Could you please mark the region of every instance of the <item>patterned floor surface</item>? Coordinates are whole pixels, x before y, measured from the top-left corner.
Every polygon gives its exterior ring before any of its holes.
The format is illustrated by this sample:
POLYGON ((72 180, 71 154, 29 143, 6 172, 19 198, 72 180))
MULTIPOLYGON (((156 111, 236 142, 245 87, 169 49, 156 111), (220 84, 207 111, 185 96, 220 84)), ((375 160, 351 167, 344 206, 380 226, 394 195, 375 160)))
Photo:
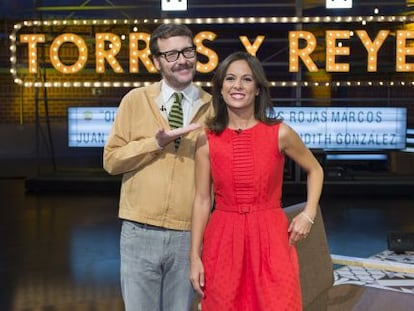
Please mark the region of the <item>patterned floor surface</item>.
MULTIPOLYGON (((344 266, 334 270, 334 285, 345 284, 351 284, 362 285, 385 289, 414 294, 414 274, 410 273, 390 272, 390 271, 370 269, 365 267, 349 266, 344 266)), ((396 254, 391 251, 387 250, 368 258, 371 259, 387 262, 391 264, 399 263, 413 265, 414 268, 414 252, 407 252, 403 254, 396 254)))

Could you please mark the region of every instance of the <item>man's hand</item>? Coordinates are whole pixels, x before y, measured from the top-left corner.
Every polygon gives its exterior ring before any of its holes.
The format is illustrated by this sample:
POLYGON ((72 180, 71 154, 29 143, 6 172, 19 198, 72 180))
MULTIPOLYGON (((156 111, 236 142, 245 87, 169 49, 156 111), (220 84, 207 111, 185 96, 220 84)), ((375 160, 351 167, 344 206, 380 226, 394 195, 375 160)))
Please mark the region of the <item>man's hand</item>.
POLYGON ((196 123, 192 123, 184 127, 173 129, 175 130, 165 131, 165 129, 159 129, 155 136, 160 147, 163 147, 177 138, 183 135, 200 128, 201 126, 202 125, 196 123))

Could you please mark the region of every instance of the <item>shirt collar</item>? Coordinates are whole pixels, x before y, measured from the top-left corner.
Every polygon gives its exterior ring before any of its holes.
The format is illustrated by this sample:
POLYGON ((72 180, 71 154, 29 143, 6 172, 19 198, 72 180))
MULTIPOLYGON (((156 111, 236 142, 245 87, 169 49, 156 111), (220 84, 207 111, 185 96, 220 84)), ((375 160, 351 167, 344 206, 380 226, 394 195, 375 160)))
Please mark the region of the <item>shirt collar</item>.
MULTIPOLYGON (((185 89, 180 91, 183 95, 184 99, 192 105, 198 98, 198 89, 191 83, 190 85, 185 88, 185 89)), ((166 82, 162 80, 161 87, 161 91, 164 103, 165 102, 167 102, 171 97, 177 91, 169 86, 166 82)))

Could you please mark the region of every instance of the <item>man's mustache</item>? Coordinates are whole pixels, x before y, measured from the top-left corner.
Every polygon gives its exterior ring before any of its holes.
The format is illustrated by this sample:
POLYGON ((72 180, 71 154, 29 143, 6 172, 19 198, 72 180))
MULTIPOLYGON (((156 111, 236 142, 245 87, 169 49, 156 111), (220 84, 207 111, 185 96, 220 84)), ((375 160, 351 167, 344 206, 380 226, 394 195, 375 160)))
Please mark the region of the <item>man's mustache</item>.
POLYGON ((173 68, 173 71, 186 70, 190 70, 194 68, 195 67, 191 64, 181 64, 177 65, 177 66, 173 68))

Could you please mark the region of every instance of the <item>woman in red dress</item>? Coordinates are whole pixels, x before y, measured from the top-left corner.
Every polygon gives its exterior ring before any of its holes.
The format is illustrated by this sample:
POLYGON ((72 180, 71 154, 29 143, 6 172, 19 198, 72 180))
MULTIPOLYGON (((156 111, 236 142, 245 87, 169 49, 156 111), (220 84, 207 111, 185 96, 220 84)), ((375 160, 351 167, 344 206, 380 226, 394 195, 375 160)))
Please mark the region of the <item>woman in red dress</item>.
POLYGON ((298 135, 286 124, 272 116, 273 111, 266 77, 262 66, 255 56, 242 52, 230 54, 220 65, 213 79, 213 104, 215 111, 214 117, 208 121, 205 133, 201 134, 197 143, 196 160, 196 193, 192 215, 191 273, 190 278, 194 288, 201 296, 202 311, 282 311, 297 311, 302 310, 298 263, 294 244, 306 237, 310 231, 320 198, 323 181, 323 170, 311 152, 303 143, 298 135), (285 154, 300 165, 307 174, 307 207, 289 223, 281 207, 281 194, 285 154), (210 209, 212 205, 212 186, 214 195, 214 210, 210 209))

